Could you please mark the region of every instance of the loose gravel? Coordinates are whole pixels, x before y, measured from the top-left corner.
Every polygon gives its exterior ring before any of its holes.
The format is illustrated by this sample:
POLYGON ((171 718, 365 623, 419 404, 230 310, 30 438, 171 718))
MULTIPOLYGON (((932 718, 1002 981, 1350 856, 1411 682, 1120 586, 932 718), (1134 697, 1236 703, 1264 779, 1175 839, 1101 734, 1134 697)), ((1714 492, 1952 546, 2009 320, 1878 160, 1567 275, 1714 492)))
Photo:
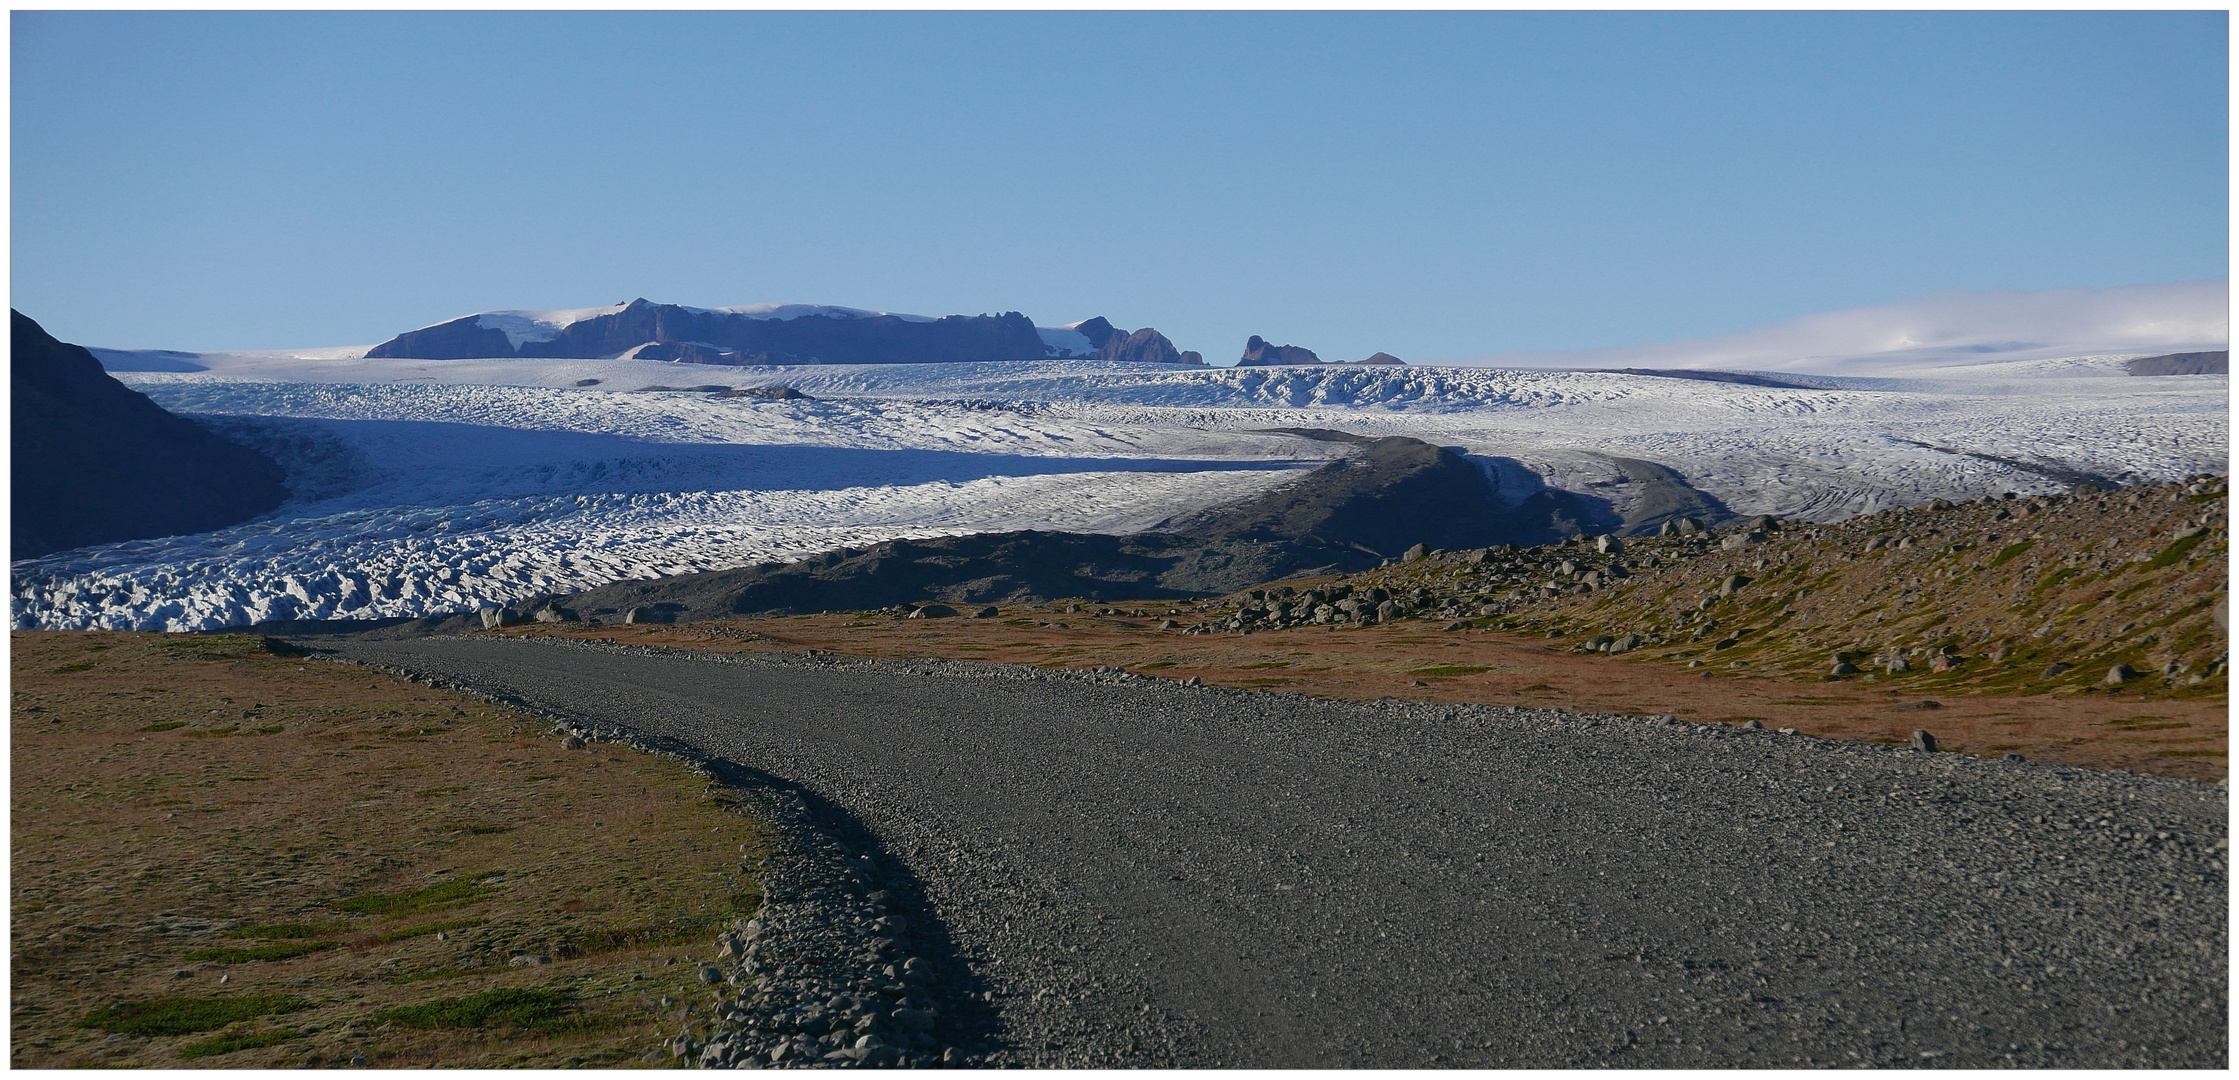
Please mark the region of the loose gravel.
POLYGON ((403 668, 548 712, 568 731, 690 754, 765 805, 796 843, 768 870, 765 918, 728 936, 717 979, 728 1025, 705 1045, 679 1046, 707 1064, 819 1063, 1210 1067, 2226 1066, 2228 792, 2200 782, 1871 746, 1670 720, 1517 708, 1333 702, 1139 677, 952 662, 697 654, 604 644, 461 637, 339 645, 349 658, 403 668))

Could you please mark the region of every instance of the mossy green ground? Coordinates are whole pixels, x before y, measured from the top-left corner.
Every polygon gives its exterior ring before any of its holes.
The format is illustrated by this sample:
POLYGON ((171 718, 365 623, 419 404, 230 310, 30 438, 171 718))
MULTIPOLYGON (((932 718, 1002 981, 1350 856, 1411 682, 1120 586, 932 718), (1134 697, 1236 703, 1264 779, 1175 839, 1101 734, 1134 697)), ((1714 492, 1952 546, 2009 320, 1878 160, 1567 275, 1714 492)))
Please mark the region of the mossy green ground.
POLYGON ((17 632, 13 635, 12 1062, 16 1067, 294 1067, 346 1065, 361 1055, 374 1067, 642 1065, 640 1055, 705 1017, 712 995, 695 977, 721 926, 758 908, 758 893, 740 867, 768 842, 762 827, 680 764, 609 746, 570 751, 521 716, 472 700, 302 656, 252 637, 17 632))

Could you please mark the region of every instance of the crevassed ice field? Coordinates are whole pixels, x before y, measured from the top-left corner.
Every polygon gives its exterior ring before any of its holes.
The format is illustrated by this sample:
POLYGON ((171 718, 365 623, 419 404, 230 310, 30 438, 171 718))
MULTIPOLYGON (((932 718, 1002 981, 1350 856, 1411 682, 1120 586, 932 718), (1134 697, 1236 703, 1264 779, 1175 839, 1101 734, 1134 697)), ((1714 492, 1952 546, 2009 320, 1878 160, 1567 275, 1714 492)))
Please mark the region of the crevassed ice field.
POLYGON ((1930 499, 2063 490, 2077 471, 2136 482, 2228 469, 2227 376, 2125 377, 2118 355, 1920 369, 1874 378, 1780 376, 1815 388, 1788 389, 1621 374, 1435 367, 1188 369, 1066 361, 979 364, 723 368, 628 360, 367 360, 329 354, 201 354, 202 371, 117 373, 166 408, 208 420, 287 464, 294 498, 269 515, 219 532, 93 547, 14 564, 13 621, 16 628, 208 629, 274 619, 374 618, 448 613, 625 578, 729 568, 899 537, 1032 528, 1126 533, 1282 483, 1347 448, 1260 430, 1303 426, 1411 436, 1462 449, 1487 467, 1510 500, 1551 485, 1626 504, 1629 485, 1613 456, 1661 462, 1736 511, 1825 521, 1930 499), (793 386, 818 400, 772 401, 643 386, 793 386))

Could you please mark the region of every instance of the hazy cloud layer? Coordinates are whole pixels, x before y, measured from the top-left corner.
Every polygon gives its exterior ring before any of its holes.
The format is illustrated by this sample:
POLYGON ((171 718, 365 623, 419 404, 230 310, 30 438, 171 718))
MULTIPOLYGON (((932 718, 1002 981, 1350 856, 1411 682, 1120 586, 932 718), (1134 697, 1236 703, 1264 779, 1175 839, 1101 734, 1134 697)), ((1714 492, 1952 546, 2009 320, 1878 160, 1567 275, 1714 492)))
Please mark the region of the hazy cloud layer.
POLYGON ((1853 374, 1971 362, 1994 362, 2106 353, 2158 353, 2227 348, 2229 333, 2228 278, 2116 288, 1994 292, 1948 291, 1901 303, 1814 314, 1771 327, 1711 338, 1578 351, 1498 354, 1450 362, 1459 364, 1513 367, 1633 367, 1738 369, 1853 374))

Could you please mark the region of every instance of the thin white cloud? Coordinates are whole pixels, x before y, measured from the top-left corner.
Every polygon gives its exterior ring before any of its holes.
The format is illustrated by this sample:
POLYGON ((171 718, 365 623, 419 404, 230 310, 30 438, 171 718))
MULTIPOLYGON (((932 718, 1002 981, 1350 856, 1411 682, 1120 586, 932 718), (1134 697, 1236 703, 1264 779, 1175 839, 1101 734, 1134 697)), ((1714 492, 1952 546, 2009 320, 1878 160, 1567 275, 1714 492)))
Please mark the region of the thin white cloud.
POLYGON ((1698 368, 1848 374, 2109 353, 2164 353, 2228 348, 2230 320, 2229 279, 2094 289, 1989 292, 1947 291, 1900 303, 1814 314, 1766 328, 1710 338, 1577 351, 1500 354, 1447 362, 1473 366, 1698 368))

